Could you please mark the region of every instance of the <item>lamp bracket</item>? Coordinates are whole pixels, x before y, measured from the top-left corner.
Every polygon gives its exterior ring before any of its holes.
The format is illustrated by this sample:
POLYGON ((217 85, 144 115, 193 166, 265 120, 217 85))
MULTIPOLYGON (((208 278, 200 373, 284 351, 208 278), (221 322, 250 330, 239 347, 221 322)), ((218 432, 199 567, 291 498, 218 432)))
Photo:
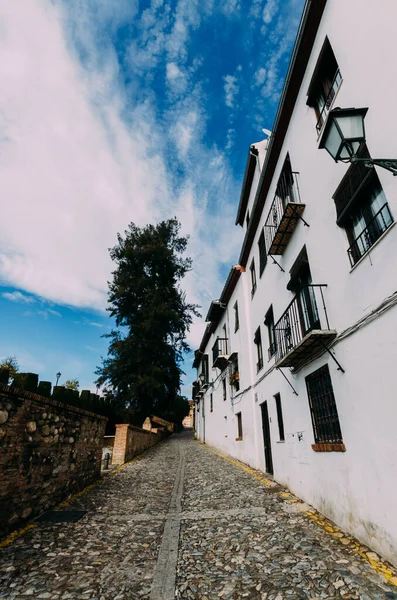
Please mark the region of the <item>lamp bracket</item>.
POLYGON ((365 167, 369 168, 373 168, 374 166, 378 166, 392 172, 394 176, 397 176, 397 159, 380 159, 364 158, 360 158, 356 156, 352 156, 350 160, 351 163, 355 163, 359 162, 363 163, 365 167))

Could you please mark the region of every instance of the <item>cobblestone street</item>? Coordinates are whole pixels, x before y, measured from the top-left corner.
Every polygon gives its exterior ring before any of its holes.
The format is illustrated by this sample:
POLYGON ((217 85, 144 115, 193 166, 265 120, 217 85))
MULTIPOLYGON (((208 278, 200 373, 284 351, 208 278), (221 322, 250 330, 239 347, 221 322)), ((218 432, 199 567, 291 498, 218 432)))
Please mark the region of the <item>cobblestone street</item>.
POLYGON ((35 599, 62 600, 203 599, 231 599, 286 600, 314 598, 377 600, 397 600, 397 580, 368 549, 363 548, 279 487, 260 480, 260 476, 217 455, 206 447, 193 441, 189 432, 172 437, 106 478, 70 503, 64 510, 80 509, 88 511, 77 523, 34 523, 34 527, 2 548, 0 566, 0 598, 10 600, 24 599, 29 596, 35 599))

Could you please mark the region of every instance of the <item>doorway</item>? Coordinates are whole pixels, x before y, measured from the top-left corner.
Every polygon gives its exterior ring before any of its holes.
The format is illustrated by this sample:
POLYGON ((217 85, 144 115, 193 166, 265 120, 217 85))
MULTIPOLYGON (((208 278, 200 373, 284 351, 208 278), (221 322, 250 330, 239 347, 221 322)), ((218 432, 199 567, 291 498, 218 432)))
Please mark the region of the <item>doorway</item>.
POLYGON ((266 472, 273 475, 273 466, 272 457, 271 442, 270 429, 268 409, 267 400, 261 404, 262 424, 265 458, 266 468, 266 472))

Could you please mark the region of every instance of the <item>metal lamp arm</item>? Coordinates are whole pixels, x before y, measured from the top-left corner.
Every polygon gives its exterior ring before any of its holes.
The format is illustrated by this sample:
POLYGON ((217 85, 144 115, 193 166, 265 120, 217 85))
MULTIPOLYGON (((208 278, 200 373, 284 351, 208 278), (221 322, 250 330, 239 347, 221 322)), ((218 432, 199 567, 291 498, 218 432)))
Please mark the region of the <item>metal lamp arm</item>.
POLYGON ((365 158, 361 158, 354 156, 352 156, 349 162, 354 163, 361 162, 365 166, 369 168, 373 168, 374 166, 378 166, 383 168, 393 173, 394 176, 397 176, 397 159, 379 159, 365 158))

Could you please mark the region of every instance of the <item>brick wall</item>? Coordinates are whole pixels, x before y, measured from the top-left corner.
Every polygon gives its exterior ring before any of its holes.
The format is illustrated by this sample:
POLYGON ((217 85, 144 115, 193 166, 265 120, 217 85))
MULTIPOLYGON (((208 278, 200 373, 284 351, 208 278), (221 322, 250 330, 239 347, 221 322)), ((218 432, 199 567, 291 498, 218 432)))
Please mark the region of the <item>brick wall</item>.
POLYGON ((127 424, 116 424, 116 432, 113 450, 112 463, 114 465, 120 465, 130 460, 148 448, 155 445, 167 436, 167 434, 155 433, 127 424))
POLYGON ((22 526, 23 522, 54 506, 69 496, 81 490, 99 477, 103 438, 107 418, 35 394, 0 384, 0 536, 17 527, 22 526))

